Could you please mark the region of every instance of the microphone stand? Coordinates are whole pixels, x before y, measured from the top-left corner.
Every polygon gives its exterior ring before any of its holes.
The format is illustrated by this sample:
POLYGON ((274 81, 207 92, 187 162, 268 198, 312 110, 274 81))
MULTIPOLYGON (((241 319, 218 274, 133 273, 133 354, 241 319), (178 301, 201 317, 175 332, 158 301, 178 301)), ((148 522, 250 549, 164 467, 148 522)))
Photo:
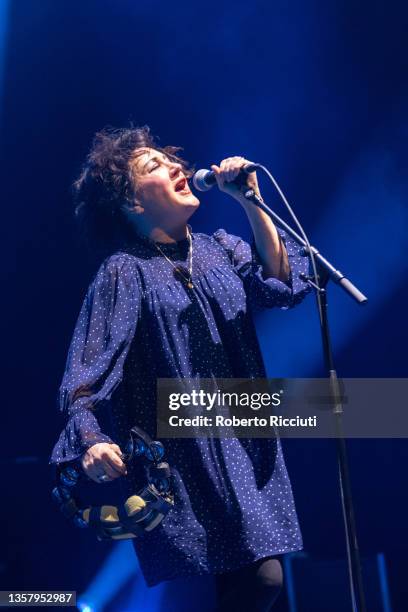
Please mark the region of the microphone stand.
MULTIPOLYGON (((339 383, 334 363, 329 330, 326 286, 329 280, 333 280, 336 284, 340 285, 346 293, 360 304, 367 303, 367 298, 348 279, 327 260, 323 257, 315 247, 310 246, 318 267, 320 288, 315 284, 310 276, 301 275, 302 279, 309 283, 316 291, 323 352, 325 364, 328 374, 331 400, 335 425, 337 446, 337 457, 339 472, 339 483, 345 529, 352 607, 353 612, 366 612, 366 604, 361 569, 360 555, 358 545, 346 445, 343 429, 342 420, 343 408, 339 383)), ((256 195, 251 188, 244 194, 246 199, 263 210, 277 225, 283 229, 300 245, 304 248, 306 254, 310 255, 306 242, 256 195)))

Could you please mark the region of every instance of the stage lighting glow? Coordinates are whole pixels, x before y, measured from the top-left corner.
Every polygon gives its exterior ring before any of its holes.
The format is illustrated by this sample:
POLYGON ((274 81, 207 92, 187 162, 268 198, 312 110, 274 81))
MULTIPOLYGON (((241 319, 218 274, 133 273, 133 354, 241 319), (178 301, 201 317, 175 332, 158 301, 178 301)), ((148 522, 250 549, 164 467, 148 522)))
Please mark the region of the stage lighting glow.
MULTIPOLYGON (((398 286, 407 270, 407 259, 404 255, 408 247, 407 227, 408 215, 405 199, 407 184, 405 176, 398 170, 396 161, 385 148, 378 144, 360 152, 351 163, 325 211, 319 214, 319 222, 311 233, 311 242, 339 268, 369 297, 368 306, 360 307, 338 287, 329 286, 329 317, 335 357, 338 352, 352 342, 353 336, 374 317, 379 308, 393 295, 398 296, 398 286), (381 240, 385 240, 386 248, 380 248, 381 240)), ((317 312, 313 300, 308 298, 302 306, 279 317, 266 311, 258 315, 257 328, 268 373, 274 376, 310 376, 323 367, 317 312), (270 351, 270 337, 275 346, 286 346, 288 340, 296 350, 290 351, 270 351)), ((399 142, 396 136, 388 148, 398 150, 399 142)), ((403 126, 403 116, 401 111, 400 119, 403 126)))
POLYGON ((81 611, 82 612, 94 612, 93 608, 87 603, 81 601, 77 603, 77 609, 81 611))
POLYGON ((143 610, 147 612, 158 612, 163 589, 163 585, 148 589, 143 580, 133 546, 130 541, 122 541, 114 545, 97 573, 85 591, 81 593, 79 601, 88 608, 77 608, 84 612, 99 612, 105 609, 107 605, 115 601, 115 597, 120 596, 121 589, 131 580, 132 584, 132 592, 129 597, 129 603, 128 610, 143 610))

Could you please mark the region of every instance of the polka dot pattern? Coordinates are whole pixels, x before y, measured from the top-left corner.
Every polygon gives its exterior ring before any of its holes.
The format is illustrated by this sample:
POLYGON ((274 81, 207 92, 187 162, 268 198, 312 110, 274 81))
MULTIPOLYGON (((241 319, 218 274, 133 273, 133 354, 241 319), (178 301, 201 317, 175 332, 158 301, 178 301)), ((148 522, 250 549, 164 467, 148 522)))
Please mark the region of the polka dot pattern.
MULTIPOLYGON (((285 232, 278 230, 287 248, 292 274, 287 284, 273 278, 263 279, 262 268, 255 246, 220 229, 211 236, 193 233, 193 289, 189 289, 149 239, 141 236, 104 261, 88 290, 75 329, 60 390, 60 407, 66 418, 66 425, 52 453, 51 462, 57 464, 75 459, 95 443, 113 441, 123 447, 133 424, 138 425, 155 437, 156 423, 156 378, 263 378, 265 372, 252 318, 253 309, 277 307, 287 309, 299 303, 310 289, 298 276, 308 272, 308 260, 285 232)), ((272 439, 197 439, 163 440, 173 475, 175 506, 158 528, 133 541, 147 584, 151 586, 174 577, 231 571, 265 556, 301 549, 302 543, 292 493, 279 441, 272 439)), ((188 240, 159 245, 176 265, 187 266, 188 240)), ((120 478, 122 499, 139 489, 143 481, 139 465, 134 465, 126 478, 120 478)))

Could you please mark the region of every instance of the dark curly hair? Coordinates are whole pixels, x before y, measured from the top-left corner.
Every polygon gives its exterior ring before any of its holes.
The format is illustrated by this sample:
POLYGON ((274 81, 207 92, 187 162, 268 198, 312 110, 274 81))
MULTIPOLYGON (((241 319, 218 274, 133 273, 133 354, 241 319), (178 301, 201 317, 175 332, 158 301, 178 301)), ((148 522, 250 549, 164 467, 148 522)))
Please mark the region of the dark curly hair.
POLYGON ((138 127, 120 128, 107 127, 96 133, 89 154, 78 178, 73 185, 75 212, 80 228, 82 237, 88 245, 104 250, 110 250, 129 238, 129 229, 124 211, 133 205, 135 179, 129 162, 135 158, 135 150, 139 148, 153 148, 163 153, 170 159, 182 164, 185 174, 191 177, 192 171, 187 162, 177 155, 181 148, 172 146, 160 147, 148 126, 138 127))

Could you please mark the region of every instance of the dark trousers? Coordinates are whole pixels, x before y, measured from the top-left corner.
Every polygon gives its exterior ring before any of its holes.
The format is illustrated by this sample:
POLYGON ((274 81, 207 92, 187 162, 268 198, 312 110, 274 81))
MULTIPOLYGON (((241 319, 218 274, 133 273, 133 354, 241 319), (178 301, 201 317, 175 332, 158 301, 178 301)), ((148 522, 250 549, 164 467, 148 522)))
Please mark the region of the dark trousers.
POLYGON ((267 557, 234 571, 215 575, 217 598, 217 612, 269 612, 281 591, 283 580, 282 568, 279 559, 275 557, 267 557))

